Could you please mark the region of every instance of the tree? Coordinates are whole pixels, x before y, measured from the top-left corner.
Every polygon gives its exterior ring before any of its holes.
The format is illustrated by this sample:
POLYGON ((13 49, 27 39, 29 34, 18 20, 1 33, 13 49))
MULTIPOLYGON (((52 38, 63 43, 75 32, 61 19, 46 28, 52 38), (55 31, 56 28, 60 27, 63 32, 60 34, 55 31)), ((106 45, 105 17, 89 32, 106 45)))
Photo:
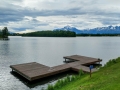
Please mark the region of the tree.
POLYGON ((2 30, 2 38, 8 38, 8 31, 7 27, 4 27, 2 30))
POLYGON ((0 28, 0 38, 2 38, 2 32, 0 28))

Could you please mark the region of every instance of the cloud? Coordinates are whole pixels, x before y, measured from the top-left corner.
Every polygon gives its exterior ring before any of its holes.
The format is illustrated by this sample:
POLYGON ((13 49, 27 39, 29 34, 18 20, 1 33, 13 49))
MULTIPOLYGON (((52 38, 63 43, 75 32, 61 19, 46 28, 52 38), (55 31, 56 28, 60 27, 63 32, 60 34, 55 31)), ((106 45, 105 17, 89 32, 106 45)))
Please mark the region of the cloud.
POLYGON ((64 2, 60 0, 9 0, 0 0, 1 1, 0 10, 0 27, 6 26, 10 29, 8 30, 15 32, 25 31, 48 30, 52 30, 55 28, 64 27, 62 26, 69 25, 74 26, 80 29, 88 28, 92 28, 100 26, 113 25, 120 25, 119 19, 120 11, 120 7, 119 5, 120 1, 106 0, 96 0, 98 1, 90 0, 65 0, 64 2))

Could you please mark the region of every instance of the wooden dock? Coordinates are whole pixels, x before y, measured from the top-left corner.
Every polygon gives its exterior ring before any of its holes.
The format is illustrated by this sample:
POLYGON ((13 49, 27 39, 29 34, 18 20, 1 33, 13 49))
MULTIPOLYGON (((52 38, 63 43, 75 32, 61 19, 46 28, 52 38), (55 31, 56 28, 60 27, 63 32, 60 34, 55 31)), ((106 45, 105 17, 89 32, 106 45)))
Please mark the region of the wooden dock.
MULTIPOLYGON (((85 72, 90 72, 89 67, 88 67, 84 65, 88 65, 95 64, 97 62, 101 62, 102 60, 94 58, 82 56, 77 55, 73 55, 71 56, 67 56, 63 57, 66 61, 67 59, 69 60, 73 60, 74 62, 64 64, 52 67, 49 67, 35 62, 20 64, 16 65, 12 65, 9 67, 13 69, 11 70, 16 72, 28 80, 31 81, 37 80, 42 78, 57 74, 71 70, 73 70, 79 72, 80 68, 81 69, 85 72)), ((94 71, 96 70, 91 70, 94 71)))

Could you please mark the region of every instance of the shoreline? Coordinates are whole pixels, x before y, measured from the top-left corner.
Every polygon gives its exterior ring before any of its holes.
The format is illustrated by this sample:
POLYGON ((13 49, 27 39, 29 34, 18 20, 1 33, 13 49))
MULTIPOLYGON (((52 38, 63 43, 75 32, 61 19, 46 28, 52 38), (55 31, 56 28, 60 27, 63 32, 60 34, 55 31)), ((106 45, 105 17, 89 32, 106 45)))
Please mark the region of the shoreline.
POLYGON ((8 38, 0 38, 0 40, 11 40, 8 38))

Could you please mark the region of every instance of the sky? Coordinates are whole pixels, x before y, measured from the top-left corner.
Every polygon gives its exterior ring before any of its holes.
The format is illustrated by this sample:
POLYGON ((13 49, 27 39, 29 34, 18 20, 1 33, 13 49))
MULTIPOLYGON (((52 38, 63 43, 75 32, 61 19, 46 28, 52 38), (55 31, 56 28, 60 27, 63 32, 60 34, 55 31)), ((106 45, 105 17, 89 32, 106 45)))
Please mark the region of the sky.
POLYGON ((74 27, 75 27, 81 30, 83 29, 90 28, 103 27, 111 25, 116 26, 116 25, 120 25, 120 0, 0 0, 0 29, 2 29, 4 27, 8 27, 9 32, 23 33, 35 31, 48 30, 52 30, 57 28, 61 28, 68 25, 74 27))

